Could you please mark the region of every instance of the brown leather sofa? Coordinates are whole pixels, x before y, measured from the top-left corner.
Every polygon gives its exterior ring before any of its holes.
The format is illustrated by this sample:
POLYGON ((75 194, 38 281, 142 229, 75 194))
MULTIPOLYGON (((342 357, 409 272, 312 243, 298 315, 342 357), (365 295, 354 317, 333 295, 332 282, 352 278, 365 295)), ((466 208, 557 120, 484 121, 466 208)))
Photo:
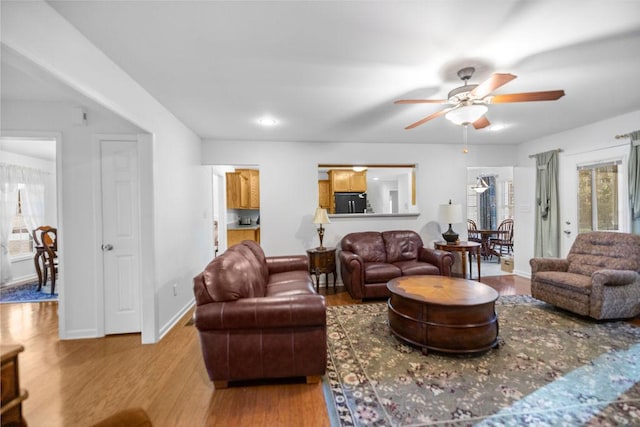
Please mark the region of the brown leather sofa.
POLYGON ((265 257, 261 247, 254 241, 242 241, 209 263, 201 274, 194 278, 194 291, 196 302, 195 325, 198 330, 206 369, 216 388, 225 388, 229 381, 270 378, 307 377, 307 382, 318 382, 326 369, 326 306, 324 296, 316 294, 308 269, 308 259, 305 255, 293 256, 265 257))
POLYGON ((359 232, 347 234, 340 242, 341 250, 339 254, 340 267, 342 280, 352 298, 360 299, 390 297, 390 293, 386 286, 388 281, 397 277, 411 275, 439 275, 450 276, 454 257, 450 252, 424 247, 422 240, 416 232, 408 230, 372 232, 359 232))
POLYGON ((579 234, 576 238, 566 259, 556 258, 534 258, 530 259, 531 273, 531 293, 533 297, 577 314, 600 320, 607 319, 632 318, 640 314, 640 235, 625 233, 597 231, 579 234))

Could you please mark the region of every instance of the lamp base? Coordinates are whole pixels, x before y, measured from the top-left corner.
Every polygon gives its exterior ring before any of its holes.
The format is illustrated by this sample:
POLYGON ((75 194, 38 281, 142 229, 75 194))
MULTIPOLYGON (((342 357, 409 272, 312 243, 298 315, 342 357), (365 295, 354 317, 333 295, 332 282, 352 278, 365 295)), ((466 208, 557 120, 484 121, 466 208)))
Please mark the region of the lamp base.
POLYGON ((459 240, 459 234, 454 231, 451 227, 451 224, 449 224, 449 229, 444 233, 442 233, 443 239, 449 243, 456 244, 459 240))

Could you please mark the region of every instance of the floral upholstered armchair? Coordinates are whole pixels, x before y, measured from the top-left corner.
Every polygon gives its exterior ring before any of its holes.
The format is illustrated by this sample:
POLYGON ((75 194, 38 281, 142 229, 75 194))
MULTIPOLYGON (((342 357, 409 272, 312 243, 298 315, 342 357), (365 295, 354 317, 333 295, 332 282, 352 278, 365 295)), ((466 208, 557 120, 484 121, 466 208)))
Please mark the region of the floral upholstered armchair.
POLYGON ((566 259, 548 258, 534 258, 530 260, 532 274, 531 283, 531 292, 533 297, 578 314, 598 319, 609 319, 630 318, 640 314, 640 235, 612 232, 604 232, 596 231, 578 235, 566 259))

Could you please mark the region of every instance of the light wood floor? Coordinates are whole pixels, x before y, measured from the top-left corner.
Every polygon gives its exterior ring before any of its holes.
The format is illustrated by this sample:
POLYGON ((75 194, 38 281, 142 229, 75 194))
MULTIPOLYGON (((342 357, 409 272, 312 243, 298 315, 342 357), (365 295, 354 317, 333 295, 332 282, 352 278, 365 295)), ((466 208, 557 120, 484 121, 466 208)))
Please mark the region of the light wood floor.
MULTIPOLYGON (((97 339, 62 341, 58 339, 57 302, 27 304, 1 304, 0 309, 0 343, 21 343, 26 349, 19 357, 21 387, 28 390, 29 396, 24 405, 24 416, 30 426, 87 426, 125 408, 139 406, 146 410, 155 426, 330 426, 321 384, 310 385, 288 381, 233 385, 227 389, 215 391, 208 378, 203 364, 196 328, 187 325, 191 312, 158 343, 151 345, 141 345, 139 334, 121 335, 97 339)), ((516 276, 483 277, 483 282, 495 288, 503 295, 530 294, 530 281, 516 276)), ((321 289, 329 305, 356 304, 340 286, 337 291, 321 289)))

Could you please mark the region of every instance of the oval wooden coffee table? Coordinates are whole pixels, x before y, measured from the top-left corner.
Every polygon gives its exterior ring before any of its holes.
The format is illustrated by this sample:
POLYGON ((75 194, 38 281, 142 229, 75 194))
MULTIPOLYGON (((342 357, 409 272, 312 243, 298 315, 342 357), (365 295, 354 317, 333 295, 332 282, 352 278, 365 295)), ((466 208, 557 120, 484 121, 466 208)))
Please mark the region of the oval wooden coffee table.
POLYGON ((460 278, 432 275, 426 276, 406 276, 394 279, 388 282, 387 286, 391 293, 388 303, 389 326, 395 336, 422 349, 425 354, 430 350, 453 353, 469 353, 485 351, 498 346, 498 322, 494 304, 500 294, 492 288, 477 282, 460 278))

